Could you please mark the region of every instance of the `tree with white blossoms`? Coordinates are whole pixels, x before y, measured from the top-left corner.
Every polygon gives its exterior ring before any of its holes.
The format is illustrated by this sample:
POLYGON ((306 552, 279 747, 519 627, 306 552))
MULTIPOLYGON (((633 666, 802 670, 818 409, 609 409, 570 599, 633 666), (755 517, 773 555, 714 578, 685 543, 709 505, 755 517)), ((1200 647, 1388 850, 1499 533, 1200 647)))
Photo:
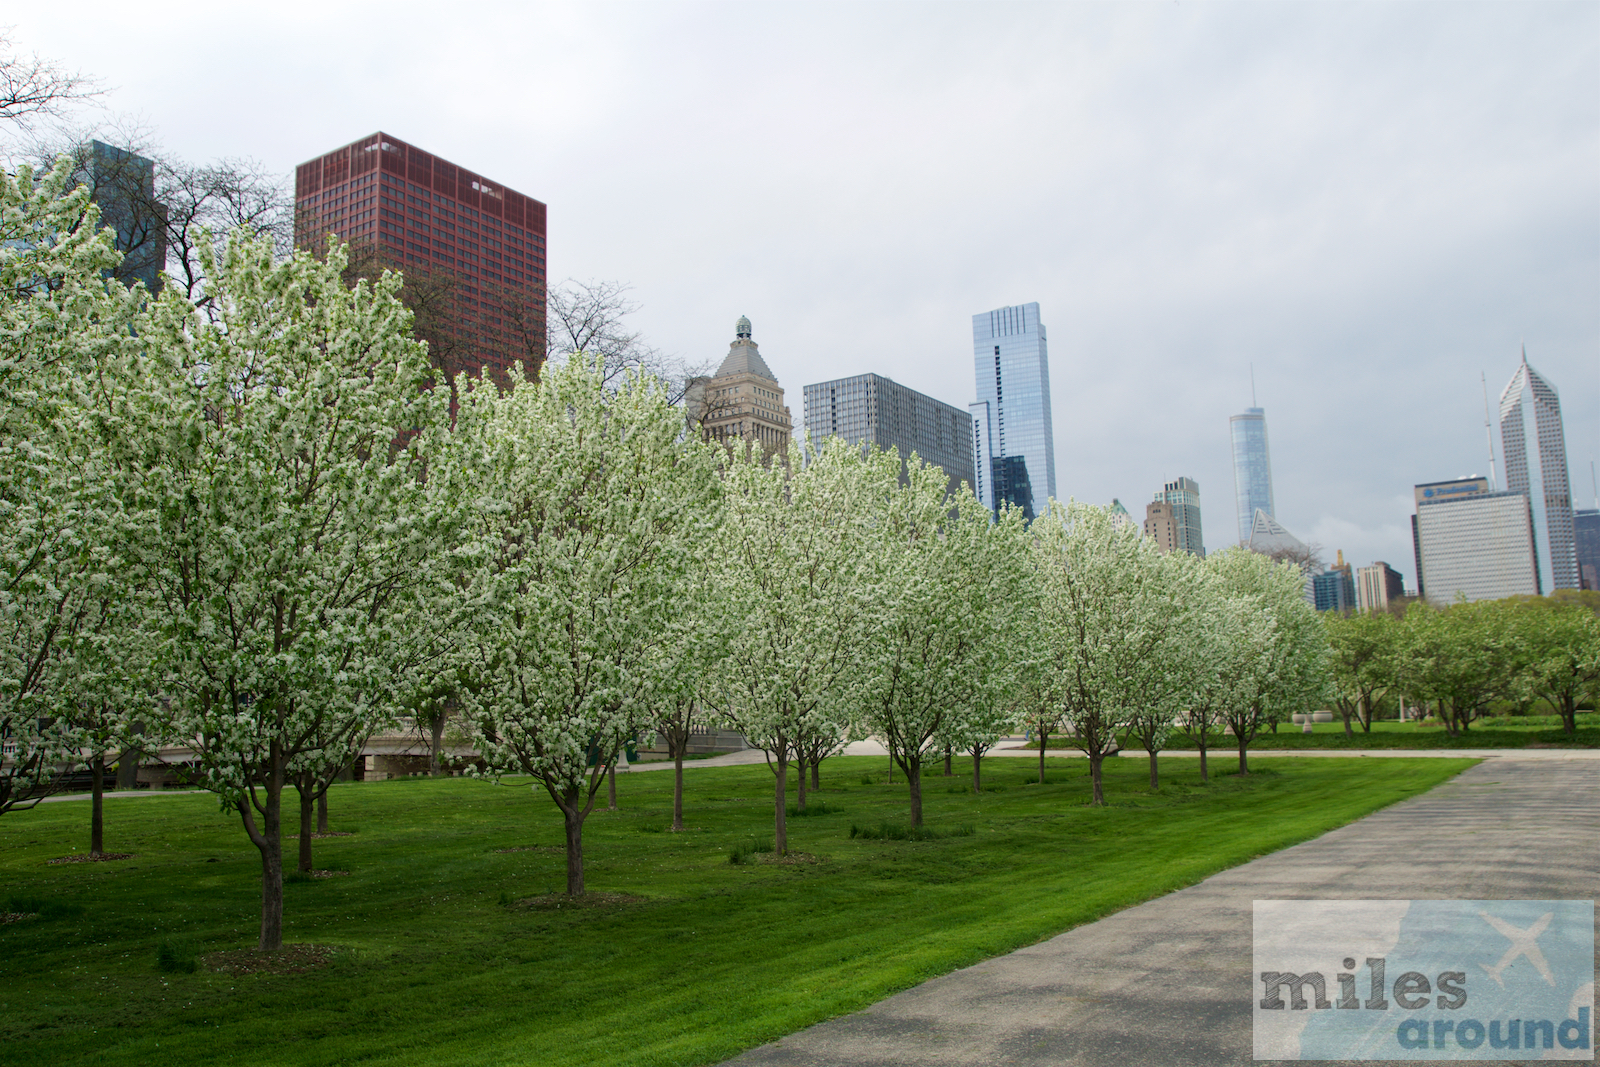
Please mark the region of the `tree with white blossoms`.
POLYGON ((1236 626, 1228 651, 1232 683, 1223 694, 1222 719, 1233 734, 1239 755, 1239 774, 1248 774, 1247 749, 1262 727, 1289 720, 1294 714, 1313 712, 1330 696, 1327 641, 1317 611, 1304 600, 1304 577, 1293 561, 1279 562, 1243 549, 1228 549, 1207 557, 1206 566, 1213 571, 1219 596, 1239 599, 1236 626))
POLYGON ((90 392, 126 356, 130 322, 140 297, 103 277, 119 261, 110 230, 95 228, 98 214, 85 189, 73 187, 66 162, 40 175, 26 167, 0 175, 0 621, 5 638, 0 647, 0 812, 33 805, 81 754, 83 717, 70 714, 87 688, 72 685, 84 657, 93 653, 92 635, 119 598, 117 535, 123 524, 98 447, 90 392))
POLYGON ((283 937, 282 807, 290 776, 329 751, 343 758, 347 741, 395 714, 395 695, 416 685, 417 647, 435 631, 423 592, 449 575, 437 561, 454 513, 423 469, 447 429, 446 396, 423 387, 430 374, 425 352, 409 335, 409 315, 396 298, 397 275, 348 287, 341 280, 344 248, 332 246, 324 262, 303 253, 276 263, 269 242, 234 237, 217 257, 203 247, 208 307, 204 312, 170 289, 136 327, 146 350, 131 401, 143 433, 128 469, 125 498, 141 517, 144 536, 136 562, 146 575, 156 697, 149 714, 165 721, 167 737, 192 749, 194 778, 236 812, 262 863, 261 950, 278 949, 283 937))
POLYGON ((1200 573, 1205 598, 1201 608, 1202 624, 1196 628, 1190 650, 1196 666, 1194 691, 1179 720, 1179 728, 1194 742, 1198 751, 1201 780, 1209 780, 1208 752, 1219 731, 1227 724, 1227 709, 1248 706, 1254 695, 1255 669, 1273 635, 1274 623, 1271 614, 1250 598, 1225 595, 1215 571, 1203 565, 1200 573))
POLYGON ((1175 614, 1170 583, 1163 580, 1164 563, 1155 545, 1133 526, 1115 524, 1109 509, 1075 502, 1052 502, 1050 510, 1030 527, 1040 590, 1035 659, 1044 698, 1059 709, 1069 740, 1089 758, 1093 805, 1105 804, 1102 777, 1103 759, 1115 752, 1117 734, 1128 724, 1133 706, 1153 693, 1166 702, 1164 690, 1181 682, 1147 661, 1161 652, 1175 614))
POLYGON ((656 704, 683 683, 678 659, 661 651, 683 597, 693 594, 690 571, 701 564, 697 543, 712 536, 719 516, 714 446, 684 436, 682 412, 670 403, 657 378, 631 371, 609 389, 594 361, 575 356, 503 396, 486 387, 465 393, 448 473, 471 506, 470 533, 456 553, 470 615, 460 690, 479 750, 493 771, 528 773, 564 815, 568 894, 585 892, 582 832, 606 773, 626 743, 651 728, 656 704))
POLYGON ((905 774, 910 794, 911 827, 923 826, 921 766, 932 755, 969 738, 962 719, 985 707, 984 679, 1000 669, 1008 650, 1003 646, 1005 609, 1018 594, 1026 576, 1025 532, 1020 511, 1008 508, 998 520, 972 493, 947 494, 948 479, 939 467, 924 465, 913 452, 906 467, 906 485, 895 485, 863 555, 876 572, 872 585, 880 591, 862 647, 867 660, 867 682, 861 694, 858 729, 881 740, 905 774))
POLYGON ((1206 608, 1208 585, 1201 560, 1183 551, 1160 555, 1149 538, 1141 539, 1152 547, 1134 557, 1145 572, 1142 596, 1135 597, 1128 610, 1139 613, 1138 626, 1145 639, 1143 652, 1133 657, 1125 684, 1128 701, 1123 717, 1126 744, 1136 741, 1148 754, 1151 791, 1159 790, 1159 757, 1180 718, 1193 706, 1205 673, 1203 630, 1208 620, 1206 608))
POLYGON ((787 771, 802 745, 818 737, 844 737, 854 715, 865 672, 863 644, 882 591, 873 585, 867 550, 899 473, 899 459, 830 437, 804 464, 797 444, 767 465, 756 448, 732 454, 725 470, 726 512, 717 558, 723 593, 741 624, 714 679, 718 712, 775 762, 774 824, 776 852, 787 853, 787 771))

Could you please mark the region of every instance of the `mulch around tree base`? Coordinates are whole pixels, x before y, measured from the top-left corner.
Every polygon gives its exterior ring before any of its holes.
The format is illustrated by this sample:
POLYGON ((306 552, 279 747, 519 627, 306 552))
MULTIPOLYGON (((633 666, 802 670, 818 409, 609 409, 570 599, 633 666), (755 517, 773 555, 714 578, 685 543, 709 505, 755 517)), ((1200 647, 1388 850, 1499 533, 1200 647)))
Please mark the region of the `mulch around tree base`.
POLYGON ((50 859, 45 862, 50 865, 77 863, 106 862, 124 860, 134 858, 135 854, 121 853, 101 853, 97 854, 85 853, 50 859))
POLYGON ((254 948, 211 953, 201 957, 201 965, 209 970, 236 975, 258 974, 289 975, 302 974, 326 965, 334 950, 331 946, 310 944, 284 945, 280 950, 263 952, 254 948))
POLYGON ((36 918, 38 913, 34 912, 6 912, 0 914, 0 925, 4 925, 23 921, 32 918, 36 918))
POLYGON ((646 898, 628 894, 590 891, 576 896, 564 894, 547 894, 515 901, 512 906, 521 909, 543 911, 620 907, 645 902, 646 898))

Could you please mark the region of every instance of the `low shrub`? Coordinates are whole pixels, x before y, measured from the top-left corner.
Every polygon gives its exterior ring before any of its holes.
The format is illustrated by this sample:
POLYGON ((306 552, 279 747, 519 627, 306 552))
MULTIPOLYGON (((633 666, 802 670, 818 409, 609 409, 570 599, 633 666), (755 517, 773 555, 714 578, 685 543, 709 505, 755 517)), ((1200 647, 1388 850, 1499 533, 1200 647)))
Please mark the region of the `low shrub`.
POLYGON ((774 852, 775 848, 774 843, 771 839, 752 839, 748 842, 735 846, 728 856, 730 864, 738 865, 748 863, 754 855, 774 852))
POLYGON ((196 954, 192 946, 185 942, 177 940, 162 940, 157 951, 157 965, 159 970, 165 973, 194 973, 197 968, 196 954))

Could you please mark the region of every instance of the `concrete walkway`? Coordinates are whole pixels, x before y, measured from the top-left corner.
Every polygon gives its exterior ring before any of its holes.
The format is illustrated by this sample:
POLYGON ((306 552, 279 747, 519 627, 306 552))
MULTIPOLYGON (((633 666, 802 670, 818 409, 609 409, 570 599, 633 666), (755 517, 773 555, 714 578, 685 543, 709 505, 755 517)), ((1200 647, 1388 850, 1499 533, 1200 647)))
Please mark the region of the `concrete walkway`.
POLYGON ((1520 759, 1502 750, 1495 757, 1431 791, 1308 842, 1220 873, 1198 884, 1027 948, 923 984, 860 1012, 812 1027, 730 1061, 741 1067, 861 1067, 1013 1064, 1058 1067, 1248 1067, 1252 1062, 1251 902, 1257 898, 1462 899, 1592 898, 1600 881, 1600 761, 1565 758, 1520 759))

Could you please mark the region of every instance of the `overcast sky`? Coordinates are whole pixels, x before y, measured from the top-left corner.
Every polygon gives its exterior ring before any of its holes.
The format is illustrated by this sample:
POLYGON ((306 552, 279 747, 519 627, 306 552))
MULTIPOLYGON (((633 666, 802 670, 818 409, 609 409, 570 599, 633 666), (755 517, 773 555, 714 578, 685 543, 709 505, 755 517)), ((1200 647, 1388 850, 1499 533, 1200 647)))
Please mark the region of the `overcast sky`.
POLYGON ((16 42, 104 79, 110 111, 141 116, 169 151, 196 161, 250 155, 280 171, 380 129, 548 203, 550 276, 625 280, 643 307, 633 322, 655 346, 682 357, 720 359, 743 313, 800 422, 803 384, 871 370, 963 408, 973 397, 971 314, 1036 300, 1049 333, 1059 496, 1104 503, 1117 496, 1137 518, 1160 483, 1185 474, 1200 482, 1207 547, 1236 540, 1228 417, 1250 405, 1250 364, 1268 421, 1278 519, 1295 534, 1362 565, 1383 558, 1416 583, 1409 528, 1413 483, 1488 471, 1480 371, 1495 402, 1526 342, 1529 362, 1560 390, 1576 503, 1593 507, 1589 462, 1600 452, 1600 4, 524 4, 135 4, 75 1, 12 11, 16 42))

